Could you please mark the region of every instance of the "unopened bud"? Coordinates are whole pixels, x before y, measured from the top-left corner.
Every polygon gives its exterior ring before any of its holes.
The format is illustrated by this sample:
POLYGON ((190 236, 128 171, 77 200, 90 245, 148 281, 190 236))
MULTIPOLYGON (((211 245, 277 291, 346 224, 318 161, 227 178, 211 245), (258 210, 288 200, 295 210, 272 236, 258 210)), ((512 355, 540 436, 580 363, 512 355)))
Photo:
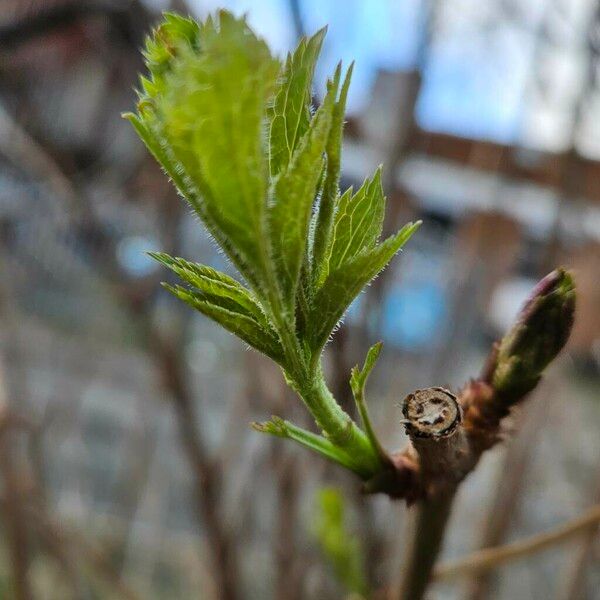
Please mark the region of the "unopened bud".
POLYGON ((571 275, 563 269, 557 269, 540 281, 521 311, 515 324, 499 344, 495 358, 495 366, 490 370, 488 383, 510 404, 517 401, 525 394, 533 389, 538 382, 544 369, 556 356, 567 342, 573 324, 575 305, 575 287, 571 275))

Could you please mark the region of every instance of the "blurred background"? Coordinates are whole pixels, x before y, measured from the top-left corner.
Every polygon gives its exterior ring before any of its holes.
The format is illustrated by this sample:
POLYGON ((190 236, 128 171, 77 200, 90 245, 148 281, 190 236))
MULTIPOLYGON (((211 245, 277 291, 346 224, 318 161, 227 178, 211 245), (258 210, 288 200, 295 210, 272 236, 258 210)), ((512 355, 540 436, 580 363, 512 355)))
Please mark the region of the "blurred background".
MULTIPOLYGON (((354 479, 290 444, 253 433, 247 423, 276 414, 309 425, 300 403, 286 390, 278 369, 163 291, 158 282, 169 276, 144 254, 159 249, 224 269, 228 267, 120 114, 133 107, 144 36, 165 8, 203 17, 220 6, 248 15, 249 22, 280 56, 295 46, 299 36, 330 25, 314 86, 317 103, 337 59, 356 60, 344 146, 343 186, 357 185, 382 162, 388 203, 386 229, 420 217, 425 226, 352 308, 326 354, 329 381, 337 396, 350 411, 349 372, 375 340, 385 340, 384 355, 370 382, 370 401, 377 428, 390 449, 404 445, 398 404, 412 389, 432 385, 459 386, 478 373, 492 341, 503 334, 535 281, 559 263, 575 270, 579 296, 576 326, 568 348, 511 425, 516 437, 489 453, 462 487, 444 547, 443 560, 542 531, 575 516, 600 498, 600 6, 594 0, 239 0, 96 0, 0 0, 0 598, 35 599, 324 599, 366 595, 383 598, 400 576, 406 508, 387 499, 361 497, 354 479)), ((430 598, 575 600, 600 597, 600 546, 592 531, 570 542, 506 565, 489 574, 435 583, 430 598)))

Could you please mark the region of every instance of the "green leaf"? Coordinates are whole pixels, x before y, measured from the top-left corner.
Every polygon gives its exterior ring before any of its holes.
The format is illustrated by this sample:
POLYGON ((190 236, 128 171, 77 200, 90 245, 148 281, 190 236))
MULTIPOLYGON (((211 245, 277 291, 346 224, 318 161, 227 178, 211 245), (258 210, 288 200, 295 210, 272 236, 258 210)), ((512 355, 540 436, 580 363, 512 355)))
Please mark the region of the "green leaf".
MULTIPOLYGON (((218 227, 206 209, 206 205, 198 190, 185 174, 180 164, 173 155, 172 149, 166 142, 167 137, 162 130, 162 126, 153 113, 147 112, 144 117, 139 116, 132 113, 124 113, 123 117, 129 120, 139 136, 165 172, 172 180, 181 196, 188 202, 203 221, 209 233, 224 251, 236 268, 251 282, 257 282, 252 277, 246 262, 229 240, 218 227)), ((204 197, 210 197, 210 191, 204 188, 204 197)))
POLYGON ((212 302, 253 318, 266 330, 271 327, 262 308, 251 292, 231 277, 208 266, 190 262, 182 258, 171 257, 167 254, 150 252, 150 256, 173 271, 184 281, 193 286, 212 302))
POLYGON ((383 224, 385 201, 381 184, 381 168, 379 168, 371 180, 366 180, 363 185, 354 196, 347 192, 340 198, 339 207, 336 214, 332 248, 329 260, 329 270, 335 270, 361 253, 374 247, 381 234, 383 224))
POLYGON ((277 89, 272 107, 269 112, 270 128, 270 168, 271 176, 275 177, 279 172, 285 169, 292 159, 296 148, 309 126, 311 97, 311 87, 315 65, 321 49, 326 30, 324 27, 311 37, 302 39, 293 54, 289 54, 277 89))
POLYGON ((272 95, 280 63, 272 57, 264 41, 257 38, 244 21, 222 10, 216 24, 205 25, 201 31, 199 43, 200 50, 189 49, 178 54, 165 78, 165 90, 156 100, 157 108, 174 154, 186 174, 200 191, 206 214, 242 258, 243 274, 256 288, 259 282, 265 282, 269 268, 266 229, 266 195, 268 184, 268 166, 264 145, 265 135, 264 126, 268 101, 272 95))
POLYGON ((159 135, 151 129, 147 119, 142 118, 130 112, 126 112, 121 115, 131 123, 140 138, 157 161, 179 189, 184 187, 183 179, 178 171, 173 157, 169 155, 168 148, 166 148, 159 135))
MULTIPOLYGON (((232 305, 226 307, 214 303, 203 294, 178 286, 172 286, 163 283, 163 286, 177 297, 208 317, 253 347, 282 365, 284 361, 281 345, 279 341, 271 332, 267 331, 256 321, 246 314, 235 311, 232 305)), ((219 297, 218 302, 223 302, 219 297)))
POLYGON ((279 437, 293 440, 305 447, 342 466, 362 476, 363 471, 355 463, 351 456, 345 451, 324 437, 301 428, 286 420, 273 416, 270 421, 259 423, 252 423, 252 427, 259 432, 266 433, 279 437))
POLYGON ((369 349, 363 368, 361 369, 357 366, 353 367, 351 373, 350 384, 357 407, 367 435, 373 447, 385 463, 390 463, 390 459, 379 440, 373 428, 365 398, 365 388, 367 380, 379 357, 383 345, 382 342, 378 342, 369 349))
POLYGON ((149 72, 150 78, 140 77, 143 93, 139 93, 142 99, 148 101, 164 91, 166 86, 165 78, 178 54, 188 48, 197 49, 199 41, 200 27, 195 20, 172 13, 166 12, 163 16, 163 20, 146 39, 143 55, 149 72))
POLYGON ((330 272, 323 285, 314 298, 312 310, 312 317, 308 325, 308 332, 310 345, 314 352, 322 348, 350 304, 360 292, 389 262, 394 255, 409 239, 419 226, 420 222, 407 224, 396 235, 392 236, 377 246, 357 256, 337 269, 330 272))
POLYGON ((383 344, 382 342, 378 342, 371 347, 368 352, 362 370, 357 366, 353 367, 351 374, 351 387, 355 396, 361 393, 364 389, 367 380, 379 357, 383 344))
POLYGON ((323 103, 310 123, 310 127, 296 150, 291 162, 284 172, 277 178, 274 189, 274 199, 269 211, 269 223, 272 253, 276 266, 282 293, 287 307, 293 314, 293 310, 300 271, 307 243, 309 223, 323 161, 323 155, 332 115, 332 110, 336 93, 335 88, 331 88, 323 103))
MULTIPOLYGON (((324 280, 328 273, 328 267, 327 258, 330 252, 330 247, 332 242, 334 217, 339 191, 342 139, 346 102, 354 64, 352 62, 346 73, 339 98, 334 109, 332 123, 326 146, 327 164, 322 194, 314 220, 314 243, 313 247, 315 279, 320 283, 324 280)), ((341 73, 341 65, 337 66, 336 74, 341 73)))

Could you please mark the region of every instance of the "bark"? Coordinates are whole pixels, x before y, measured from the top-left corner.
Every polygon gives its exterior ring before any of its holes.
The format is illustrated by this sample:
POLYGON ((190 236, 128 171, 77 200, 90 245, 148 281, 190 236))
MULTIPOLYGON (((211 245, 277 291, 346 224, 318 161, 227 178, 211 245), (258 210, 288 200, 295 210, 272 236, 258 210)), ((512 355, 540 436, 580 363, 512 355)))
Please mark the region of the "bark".
POLYGON ((408 532, 409 545, 405 556, 399 592, 394 596, 400 600, 416 600, 422 598, 427 588, 433 568, 442 544, 444 532, 449 518, 456 490, 452 489, 445 494, 431 500, 424 500, 410 510, 415 512, 410 516, 411 520, 410 528, 408 532))
POLYGON ((406 398, 403 405, 406 429, 410 439, 411 446, 407 452, 415 454, 419 462, 424 498, 413 509, 411 529, 408 536, 410 541, 404 563, 399 592, 396 597, 402 600, 416 600, 422 597, 427 587, 433 567, 442 544, 443 536, 450 514, 457 485, 462 477, 464 458, 467 451, 466 440, 462 426, 462 410, 455 396, 443 388, 430 388, 425 390, 418 390, 406 398))

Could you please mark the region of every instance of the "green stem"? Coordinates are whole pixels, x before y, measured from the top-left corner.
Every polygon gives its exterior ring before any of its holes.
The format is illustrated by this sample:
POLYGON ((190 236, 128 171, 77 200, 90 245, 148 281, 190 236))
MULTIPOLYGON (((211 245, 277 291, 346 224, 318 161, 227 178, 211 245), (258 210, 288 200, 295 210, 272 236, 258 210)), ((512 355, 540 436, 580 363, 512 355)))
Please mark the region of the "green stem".
POLYGON ((326 385, 322 372, 320 368, 308 384, 297 383, 297 390, 320 428, 322 429, 328 440, 351 456, 365 478, 371 477, 380 471, 382 467, 382 462, 377 452, 373 447, 368 437, 356 424, 337 402, 326 385))
POLYGON ((355 464, 354 457, 350 455, 344 450, 323 437, 299 427, 288 421, 285 421, 286 436, 307 448, 312 450, 320 454, 330 460, 337 463, 361 476, 366 475, 360 465, 355 464))
POLYGON ((303 353, 298 338, 285 313, 282 301, 275 287, 270 287, 273 291, 269 296, 269 303, 274 324, 279 334, 286 358, 288 381, 301 397, 317 424, 331 443, 350 457, 355 468, 351 468, 365 479, 369 479, 381 470, 382 462, 377 450, 373 447, 368 437, 341 407, 330 392, 324 379, 319 357, 315 362, 314 357, 309 366, 303 353))
POLYGON ((382 459, 388 462, 390 461, 375 432, 371 421, 364 395, 364 390, 362 389, 356 391, 354 395, 356 404, 365 430, 367 437, 369 440, 371 445, 382 459))

